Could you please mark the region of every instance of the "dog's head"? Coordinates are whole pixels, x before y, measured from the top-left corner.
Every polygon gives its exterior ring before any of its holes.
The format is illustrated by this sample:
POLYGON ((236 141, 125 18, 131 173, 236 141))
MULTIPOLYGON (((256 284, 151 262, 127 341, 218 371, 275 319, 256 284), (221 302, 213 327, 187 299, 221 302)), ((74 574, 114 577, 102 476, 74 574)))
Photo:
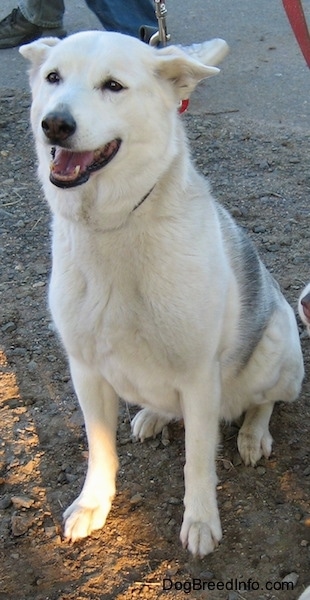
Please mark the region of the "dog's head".
POLYGON ((44 153, 46 157, 44 168, 49 172, 50 181, 60 188, 71 188, 85 183, 94 175, 109 167, 111 177, 136 177, 136 172, 147 174, 151 161, 153 172, 156 161, 162 165, 175 153, 174 122, 180 100, 188 98, 199 81, 218 72, 215 67, 207 67, 189 57, 178 48, 171 47, 160 50, 152 48, 136 39, 115 33, 93 31, 75 34, 62 41, 55 38, 44 38, 20 48, 21 54, 32 62, 30 77, 33 98, 31 119, 41 161, 44 153))

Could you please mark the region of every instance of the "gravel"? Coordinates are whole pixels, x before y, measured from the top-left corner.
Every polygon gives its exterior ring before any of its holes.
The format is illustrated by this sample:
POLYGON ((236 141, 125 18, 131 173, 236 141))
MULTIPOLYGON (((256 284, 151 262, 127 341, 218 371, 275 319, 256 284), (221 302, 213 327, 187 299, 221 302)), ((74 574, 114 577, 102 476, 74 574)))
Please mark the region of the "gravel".
MULTIPOLYGON (((46 301, 50 264, 50 217, 36 178, 36 162, 28 122, 29 94, 6 91, 0 102, 0 144, 1 166, 0 204, 1 262, 0 285, 1 298, 0 313, 0 399, 1 423, 0 462, 0 542, 2 550, 0 566, 1 598, 8 600, 111 600, 197 598, 201 600, 294 600, 309 582, 310 537, 309 494, 310 338, 301 335, 307 373, 300 399, 292 405, 278 404, 270 423, 275 447, 269 461, 261 460, 256 469, 245 467, 239 459, 236 448, 237 426, 224 424, 218 459, 218 497, 224 534, 222 543, 214 553, 203 560, 193 559, 182 549, 178 539, 182 516, 184 449, 184 432, 181 424, 174 423, 158 439, 142 444, 132 442, 128 409, 122 404, 118 430, 120 465, 117 495, 105 528, 84 541, 71 545, 62 540, 62 512, 80 490, 86 470, 87 450, 85 431, 70 381, 66 359, 53 328, 46 301), (194 588, 186 595, 184 582, 205 581, 205 590, 194 588), (162 582, 165 577, 183 586, 182 590, 172 589, 164 591, 162 582), (258 582, 259 589, 244 588, 252 582, 258 582), (294 590, 285 588, 292 583, 294 590)), ((216 197, 227 207, 253 240, 266 264, 295 308, 300 289, 310 279, 309 174, 309 133, 289 125, 268 127, 262 122, 245 122, 237 115, 189 115, 185 118, 197 167, 210 179, 216 197)), ((135 408, 129 407, 132 419, 135 408)))

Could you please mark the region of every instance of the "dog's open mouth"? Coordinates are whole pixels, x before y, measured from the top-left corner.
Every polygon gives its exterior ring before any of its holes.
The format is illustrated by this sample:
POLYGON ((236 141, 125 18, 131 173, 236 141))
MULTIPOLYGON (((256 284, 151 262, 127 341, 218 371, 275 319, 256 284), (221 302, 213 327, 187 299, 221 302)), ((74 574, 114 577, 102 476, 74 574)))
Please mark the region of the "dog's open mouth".
POLYGON ((58 147, 53 147, 51 151, 52 156, 52 160, 50 168, 50 181, 55 185, 62 188, 68 188, 80 185, 88 181, 91 173, 100 169, 107 165, 114 157, 117 153, 121 144, 121 139, 115 139, 95 151, 73 152, 64 148, 58 147))

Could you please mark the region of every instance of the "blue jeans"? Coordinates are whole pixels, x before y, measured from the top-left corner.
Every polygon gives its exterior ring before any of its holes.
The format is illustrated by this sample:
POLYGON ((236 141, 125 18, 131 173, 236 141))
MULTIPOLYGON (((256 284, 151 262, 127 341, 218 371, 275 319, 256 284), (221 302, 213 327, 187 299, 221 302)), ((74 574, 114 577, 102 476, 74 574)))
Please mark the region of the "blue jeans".
MULTIPOLYGON (((95 14, 104 28, 109 31, 118 31, 135 37, 139 37, 139 28, 143 25, 157 28, 157 21, 154 10, 154 5, 153 0, 86 0, 87 5, 95 14)), ((61 27, 63 22, 63 17, 65 9, 64 0, 19 0, 19 7, 23 15, 27 20, 44 29, 61 27)))
POLYGON ((153 0, 86 0, 87 5, 95 14, 103 26, 108 31, 116 31, 136 37, 139 37, 139 30, 142 25, 158 28, 158 26, 155 14, 155 6, 153 0))

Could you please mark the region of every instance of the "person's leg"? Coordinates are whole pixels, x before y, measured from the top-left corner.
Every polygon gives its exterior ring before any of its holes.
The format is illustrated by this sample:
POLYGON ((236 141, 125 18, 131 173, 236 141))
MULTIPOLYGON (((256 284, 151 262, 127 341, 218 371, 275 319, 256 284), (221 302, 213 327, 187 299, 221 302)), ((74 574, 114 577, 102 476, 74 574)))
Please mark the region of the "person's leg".
POLYGON ((64 4, 64 0, 20 0, 18 7, 13 9, 11 13, 0 22, 0 49, 10 48, 25 44, 35 40, 43 35, 59 37, 61 38, 66 36, 66 32, 62 26, 63 15, 65 9, 64 4))
POLYGON ((54 28, 61 27, 63 22, 63 17, 65 9, 64 2, 63 0, 19 0, 18 6, 22 14, 27 21, 45 29, 46 28, 54 28))
POLYGON ((87 5, 95 14, 103 26, 108 31, 116 31, 136 37, 139 37, 139 31, 141 26, 145 26, 157 28, 157 19, 155 13, 155 9, 153 0, 86 0, 87 5))

